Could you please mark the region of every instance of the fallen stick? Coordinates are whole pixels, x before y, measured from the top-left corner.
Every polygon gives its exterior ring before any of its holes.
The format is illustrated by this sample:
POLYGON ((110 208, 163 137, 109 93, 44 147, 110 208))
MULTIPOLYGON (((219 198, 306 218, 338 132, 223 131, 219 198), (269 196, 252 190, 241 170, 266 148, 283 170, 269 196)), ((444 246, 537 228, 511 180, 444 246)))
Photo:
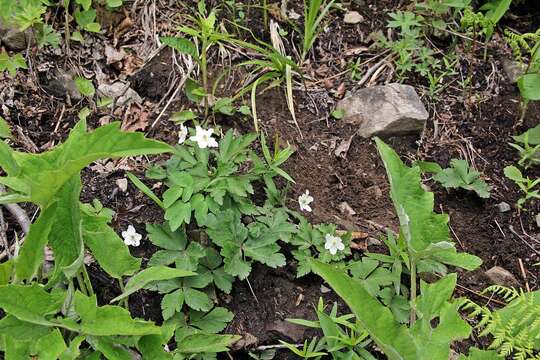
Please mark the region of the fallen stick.
MULTIPOLYGON (((18 204, 12 203, 14 204, 2 204, 7 209, 20 225, 24 233, 27 234, 30 228, 31 222, 25 210, 21 208, 18 204)), ((3 185, 0 185, 0 194, 7 192, 3 185)))

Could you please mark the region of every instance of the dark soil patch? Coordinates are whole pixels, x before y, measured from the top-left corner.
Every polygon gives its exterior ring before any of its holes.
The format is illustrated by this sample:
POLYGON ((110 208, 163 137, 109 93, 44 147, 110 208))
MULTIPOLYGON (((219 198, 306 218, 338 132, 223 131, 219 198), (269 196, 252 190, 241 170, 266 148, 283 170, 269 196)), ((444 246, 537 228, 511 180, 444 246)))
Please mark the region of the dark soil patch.
MULTIPOLYGON (((459 250, 470 252, 482 258, 485 264, 475 272, 460 272, 459 284, 479 292, 489 284, 482 272, 497 264, 512 272, 524 285, 518 258, 523 261, 529 286, 536 290, 540 285, 540 269, 533 266, 540 258, 536 253, 540 248, 532 239, 540 236, 534 217, 540 210, 539 202, 529 204, 523 212, 516 211, 514 204, 521 195, 515 185, 503 175, 504 167, 517 162, 517 154, 507 145, 512 136, 540 123, 540 104, 531 102, 525 124, 516 124, 519 108, 517 88, 503 79, 500 59, 510 54, 502 44, 501 49, 491 50, 488 62, 474 61, 473 66, 473 98, 451 85, 435 99, 422 98, 430 112, 430 119, 423 137, 412 136, 384 139, 409 163, 417 159, 434 160, 446 167, 452 158, 466 158, 483 173, 488 184, 493 186, 491 199, 481 200, 472 194, 459 191, 448 191, 431 182, 426 182, 435 193, 436 210, 450 214, 451 232, 459 250), (513 206, 510 212, 500 214, 494 205, 503 201, 513 206)), ((272 139, 277 135, 282 143, 289 144, 297 151, 283 167, 296 181, 289 189, 289 207, 297 209, 297 197, 308 189, 315 199, 312 213, 306 215, 314 223, 337 223, 341 229, 368 232, 371 238, 380 238, 385 227, 397 230, 398 223, 389 194, 389 187, 383 165, 371 140, 357 137, 353 125, 329 117, 329 113, 346 90, 354 89, 355 83, 348 74, 329 78, 343 71, 350 59, 344 54, 347 50, 370 44, 369 33, 384 29, 387 13, 396 9, 397 1, 359 1, 350 8, 361 12, 367 21, 357 25, 345 25, 337 14, 328 29, 321 33, 306 73, 325 86, 295 91, 296 114, 301 134, 297 129, 288 110, 283 89, 272 89, 257 96, 258 113, 262 130, 272 139), (346 203, 356 214, 343 213, 339 207, 346 203), (338 149, 346 150, 336 155, 338 149)), ((218 305, 228 307, 236 316, 225 331, 242 335, 251 334, 256 340, 250 347, 281 341, 300 342, 314 333, 285 322, 287 318, 314 318, 313 308, 321 295, 327 303, 337 300, 334 294, 321 294, 321 280, 314 276, 296 279, 294 262, 290 261, 284 269, 272 269, 256 265, 248 281, 235 281, 231 295, 218 295, 218 305)), ((35 89, 31 91, 18 84, 16 88, 16 100, 35 111, 13 111, 9 117, 12 124, 21 126, 23 136, 18 136, 13 146, 26 151, 36 151, 63 140, 77 119, 75 107, 61 111, 63 103, 35 89)), ((140 233, 145 233, 144 223, 162 222, 162 210, 130 184, 126 193, 120 192, 115 182, 126 175, 121 160, 115 160, 111 171, 99 172, 92 168, 83 170, 83 202, 97 199, 116 212, 112 225, 120 232, 132 223, 140 233)), ((134 89, 149 103, 163 105, 175 80, 171 50, 163 49, 129 79, 134 89)), ((161 322, 160 297, 152 292, 142 291, 130 298, 130 310, 137 316, 161 322)), ((166 119, 170 113, 186 106, 195 106, 179 95, 154 129, 147 129, 152 136, 174 144, 177 140, 177 127, 166 119)), ((118 285, 95 266, 91 266, 90 277, 103 305, 121 292, 118 285)), ((234 127, 242 132, 254 131, 251 121, 236 117, 215 117, 214 122, 224 128, 234 127)), ((265 37, 264 25, 259 12, 253 11, 248 18, 256 36, 265 37)), ((146 241, 140 247, 132 249, 133 254, 146 261, 156 249, 146 241)), ((128 167, 142 179, 144 172, 141 159, 131 159, 128 167)), ((425 80, 412 78, 409 82, 420 90, 426 86, 425 80)), ((528 171, 529 177, 540 177, 540 168, 528 171)), ((290 353, 280 352, 278 359, 293 359, 290 353)), ((89 118, 90 127, 98 126, 99 118, 89 118)), ((157 117, 159 110, 151 109, 150 123, 157 117)), ((235 359, 247 358, 246 352, 232 354, 235 359)), ((468 65, 464 60, 461 71, 468 73, 468 65)), ((363 50, 362 56, 371 56, 370 50, 363 50)), ((300 14, 298 3, 291 7, 300 14)), ((534 21, 534 13, 524 26, 534 21)), ((370 251, 381 251, 376 247, 369 247, 370 251)))

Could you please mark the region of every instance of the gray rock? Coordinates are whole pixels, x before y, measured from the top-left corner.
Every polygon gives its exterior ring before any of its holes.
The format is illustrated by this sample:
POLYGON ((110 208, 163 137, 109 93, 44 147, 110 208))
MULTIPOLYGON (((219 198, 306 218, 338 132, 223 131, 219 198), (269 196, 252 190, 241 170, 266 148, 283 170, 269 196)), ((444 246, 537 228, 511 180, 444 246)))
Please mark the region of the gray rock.
POLYGON ((302 340, 304 336, 305 328, 301 326, 284 321, 277 320, 272 323, 266 326, 266 331, 269 332, 276 333, 280 337, 285 339, 289 339, 295 342, 302 340))
POLYGON ((0 17, 0 43, 8 49, 8 50, 19 51, 25 50, 29 44, 33 45, 34 43, 31 31, 31 29, 27 29, 24 31, 22 31, 15 26, 5 23, 0 17))
POLYGON ((2 44, 11 50, 16 51, 21 51, 27 48, 27 39, 25 33, 12 29, 11 29, 6 32, 2 38, 2 44))
POLYGON ((73 100, 80 100, 82 97, 71 74, 61 69, 56 69, 53 74, 51 79, 46 83, 42 84, 43 88, 51 94, 57 97, 61 98, 69 96, 73 100))
POLYGON ((356 11, 348 11, 344 16, 344 20, 343 18, 344 23, 352 24, 356 24, 361 22, 364 21, 364 17, 359 13, 356 11))
POLYGON ((516 83, 518 79, 521 75, 523 75, 526 70, 527 66, 526 64, 520 62, 507 59, 502 60, 503 68, 503 69, 506 76, 511 83, 516 83))
POLYGON ((98 87, 98 92, 103 96, 111 98, 116 101, 116 105, 121 106, 127 104, 131 102, 142 103, 143 101, 142 99, 136 91, 129 87, 129 84, 118 81, 112 84, 100 84, 98 87))
POLYGON ((320 288, 320 292, 324 294, 331 292, 331 289, 321 284, 320 288))
POLYGON ((341 202, 338 206, 338 208, 342 214, 346 214, 351 216, 356 214, 355 210, 346 202, 341 202))
POLYGON ((519 286, 519 282, 514 276, 514 275, 505 269, 499 266, 495 266, 485 272, 485 274, 490 281, 494 284, 504 286, 519 286))
POLYGON ((536 222, 536 224, 539 228, 540 226, 540 213, 538 213, 535 218, 536 222))
POLYGON ((358 126, 358 134, 364 138, 368 138, 374 135, 381 135, 385 136, 394 135, 402 135, 422 132, 429 115, 416 92, 412 86, 394 83, 383 86, 376 86, 362 89, 351 96, 343 99, 338 103, 337 108, 344 110, 344 116, 343 120, 358 126))
POLYGON ((505 202, 502 202, 496 205, 496 206, 498 210, 500 213, 504 213, 510 211, 511 209, 510 205, 509 204, 505 202))

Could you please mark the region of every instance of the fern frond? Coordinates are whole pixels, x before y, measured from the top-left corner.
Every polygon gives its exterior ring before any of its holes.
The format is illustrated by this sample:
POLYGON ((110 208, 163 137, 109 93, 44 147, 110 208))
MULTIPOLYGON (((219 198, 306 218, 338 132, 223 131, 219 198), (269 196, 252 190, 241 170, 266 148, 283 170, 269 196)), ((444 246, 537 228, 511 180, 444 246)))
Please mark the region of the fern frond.
MULTIPOLYGON (((525 292, 521 289, 508 288, 503 286, 494 285, 487 288, 484 292, 489 292, 497 295, 510 302, 505 308, 491 312, 489 312, 489 316, 485 321, 480 323, 477 327, 484 326, 480 336, 491 335, 493 340, 489 348, 494 349, 502 356, 506 357, 511 356, 515 360, 540 360, 539 348, 540 330, 540 292, 525 292)), ((467 303, 465 306, 478 314, 488 314, 480 306, 467 303)))

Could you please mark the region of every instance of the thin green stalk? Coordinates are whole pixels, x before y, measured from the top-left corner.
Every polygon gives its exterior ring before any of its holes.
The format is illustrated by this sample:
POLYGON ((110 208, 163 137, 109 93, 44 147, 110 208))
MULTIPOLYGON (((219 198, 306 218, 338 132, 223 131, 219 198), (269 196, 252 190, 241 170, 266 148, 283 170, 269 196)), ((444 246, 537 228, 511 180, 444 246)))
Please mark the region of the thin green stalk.
POLYGON ((76 275, 77 281, 79 285, 79 287, 82 293, 88 296, 89 296, 89 293, 87 289, 81 272, 78 272, 76 275))
POLYGON ((205 39, 203 39, 202 43, 201 60, 200 65, 201 63, 201 71, 203 79, 203 86, 205 95, 204 97, 205 115, 205 119, 207 118, 209 110, 208 96, 207 91, 208 91, 207 86, 208 79, 207 78, 207 55, 206 51, 207 47, 207 43, 205 39))
POLYGON ((263 0, 263 19, 265 30, 265 31, 269 31, 269 26, 268 11, 268 7, 267 0, 263 0))
MULTIPOLYGON (((129 301, 128 303, 129 296, 128 296, 121 301, 122 305, 125 309, 129 310, 129 301)), ((125 288, 122 279, 118 279, 119 286, 122 293, 124 293, 125 292, 125 288)))
POLYGON ((410 266, 410 274, 411 292, 410 290, 411 298, 411 304, 410 324, 411 326, 415 323, 416 319, 416 314, 414 302, 416 298, 417 294, 416 283, 416 277, 417 273, 416 264, 416 260, 412 258, 411 257, 410 266))
POLYGON ((85 282, 85 286, 90 296, 93 296, 95 293, 92 286, 88 273, 86 269, 86 265, 84 263, 82 267, 82 272, 83 278, 85 282))

